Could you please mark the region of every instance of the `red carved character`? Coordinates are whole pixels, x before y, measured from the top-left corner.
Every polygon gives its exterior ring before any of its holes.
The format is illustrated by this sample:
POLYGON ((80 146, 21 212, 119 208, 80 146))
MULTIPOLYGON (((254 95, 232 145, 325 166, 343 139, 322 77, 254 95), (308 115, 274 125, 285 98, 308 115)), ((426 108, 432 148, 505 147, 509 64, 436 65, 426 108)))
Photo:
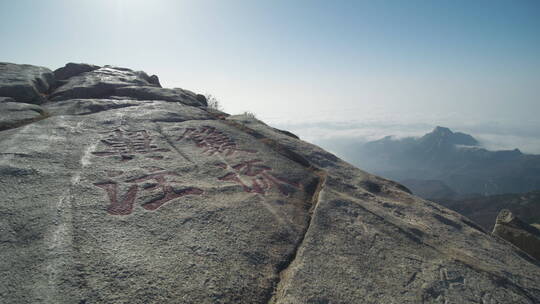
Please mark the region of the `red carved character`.
POLYGON ((133 158, 132 154, 140 154, 158 152, 166 152, 170 151, 169 149, 159 148, 156 145, 152 144, 152 139, 146 130, 132 131, 128 131, 118 128, 109 133, 109 135, 104 139, 100 141, 107 146, 107 150, 103 151, 93 152, 91 153, 95 155, 104 157, 118 155, 122 157, 122 160, 129 160, 133 158))
POLYGON ((106 209, 109 214, 114 215, 128 215, 132 213, 134 204, 137 198, 137 194, 139 190, 139 183, 151 180, 155 181, 156 183, 146 187, 141 187, 142 191, 154 190, 155 189, 160 188, 162 195, 158 198, 152 200, 143 204, 142 207, 147 210, 152 211, 156 210, 171 200, 187 195, 199 195, 203 193, 203 190, 193 187, 189 187, 178 190, 173 188, 166 179, 166 176, 180 176, 176 173, 163 171, 164 172, 157 172, 138 178, 127 180, 126 182, 135 184, 130 186, 124 196, 119 199, 118 194, 118 183, 112 181, 100 183, 95 183, 94 185, 105 190, 109 198, 110 203, 106 209))
POLYGON ((179 190, 174 189, 165 178, 167 176, 179 176, 178 174, 171 172, 157 172, 138 178, 126 181, 132 183, 139 183, 147 181, 152 180, 156 181, 156 184, 149 187, 143 188, 143 190, 152 190, 157 188, 161 188, 162 196, 158 198, 144 204, 142 206, 144 209, 153 211, 164 205, 166 203, 174 199, 187 195, 199 195, 203 193, 203 190, 194 187, 190 187, 179 190))
POLYGON ((177 142, 182 140, 191 141, 199 148, 203 148, 203 153, 206 153, 210 156, 216 154, 223 154, 227 156, 233 155, 236 152, 240 151, 250 153, 256 153, 256 150, 244 149, 239 149, 235 141, 230 138, 225 134, 214 127, 208 126, 204 126, 199 128, 187 128, 182 135, 177 138, 177 142))
MULTIPOLYGON (((268 172, 272 170, 272 168, 265 165, 261 164, 262 160, 258 159, 251 160, 242 162, 231 167, 236 172, 230 172, 217 179, 224 181, 231 181, 240 184, 243 188, 245 192, 264 194, 274 186, 284 195, 288 195, 294 191, 291 187, 298 188, 299 184, 296 182, 290 181, 276 176, 268 172), (251 182, 251 185, 246 184, 243 180, 243 176, 251 182)), ((219 164, 217 165, 225 169, 228 166, 224 164, 219 164)))
POLYGON ((134 201, 135 201, 138 189, 137 184, 130 187, 125 195, 119 200, 118 197, 118 184, 113 182, 106 182, 104 183, 95 183, 94 185, 103 189, 106 191, 110 201, 110 205, 106 208, 108 213, 112 215, 127 215, 132 213, 134 201))

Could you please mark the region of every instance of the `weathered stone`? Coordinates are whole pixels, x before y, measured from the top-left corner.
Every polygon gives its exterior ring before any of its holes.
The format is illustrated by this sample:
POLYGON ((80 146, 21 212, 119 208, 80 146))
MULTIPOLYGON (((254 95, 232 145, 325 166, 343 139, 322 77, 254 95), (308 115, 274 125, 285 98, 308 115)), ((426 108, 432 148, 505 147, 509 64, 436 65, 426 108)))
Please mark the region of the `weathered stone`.
POLYGON ((148 81, 150 83, 156 85, 156 86, 161 87, 161 85, 159 81, 159 79, 157 75, 151 75, 148 81))
MULTIPOLYGON (((43 107, 52 114, 48 118, 25 126, 0 132, 0 295, 5 303, 392 303, 538 303, 540 299, 540 268, 534 260, 502 239, 491 236, 463 216, 410 194, 403 186, 359 170, 330 153, 248 116, 230 116, 212 109, 161 100, 136 100, 108 95, 107 98, 73 99, 46 103, 43 107)), ((109 80, 95 74, 100 69, 69 78, 68 83, 92 84, 94 78, 109 80)))
POLYGON ((171 102, 180 102, 187 105, 196 106, 206 106, 206 99, 202 100, 198 95, 190 91, 177 88, 173 89, 153 87, 151 86, 128 86, 126 87, 120 87, 114 90, 114 95, 119 96, 124 96, 141 100, 163 100, 171 102))
POLYGON ((45 95, 46 95, 55 82, 53 73, 47 68, 29 65, 23 65, 0 62, 0 96, 7 97, 12 97, 16 101, 26 103, 41 104, 46 101, 45 95))
POLYGON ((4 101, 5 102, 0 101, 0 131, 17 127, 33 122, 42 118, 45 114, 44 110, 39 106, 32 104, 4 101))
POLYGON ((147 81, 148 75, 137 72, 124 68, 108 66, 104 67, 69 78, 66 83, 55 90, 51 96, 51 100, 55 101, 82 98, 106 98, 112 96, 116 88, 127 86, 153 86, 147 81))
POLYGON ((136 72, 138 76, 145 80, 152 85, 156 86, 160 88, 161 88, 161 83, 160 85, 159 79, 157 75, 152 75, 150 76, 143 71, 136 71, 135 74, 136 72))
POLYGON ((16 102, 15 99, 14 99, 10 97, 0 97, 0 103, 9 102, 16 102))
POLYGON ((538 260, 540 260, 540 230, 532 225, 527 224, 518 218, 510 211, 506 209, 500 211, 498 216, 492 233, 506 240, 538 260))
POLYGON ((45 105, 46 110, 53 115, 85 115, 94 114, 100 112, 130 107, 130 109, 125 109, 124 113, 129 114, 131 119, 135 119, 142 122, 182 122, 188 120, 204 120, 213 119, 214 116, 203 110, 178 103, 174 103, 157 100, 136 100, 113 96, 109 99, 74 99, 49 103, 45 105), (152 112, 152 116, 147 116, 148 112, 152 112))
POLYGON ((205 106, 208 106, 207 98, 204 95, 200 94, 196 94, 196 98, 199 102, 200 103, 205 106))
POLYGON ((69 63, 65 65, 65 66, 54 71, 54 74, 57 80, 66 80, 74 76, 76 76, 86 72, 90 72, 96 70, 100 68, 99 66, 82 63, 69 63))

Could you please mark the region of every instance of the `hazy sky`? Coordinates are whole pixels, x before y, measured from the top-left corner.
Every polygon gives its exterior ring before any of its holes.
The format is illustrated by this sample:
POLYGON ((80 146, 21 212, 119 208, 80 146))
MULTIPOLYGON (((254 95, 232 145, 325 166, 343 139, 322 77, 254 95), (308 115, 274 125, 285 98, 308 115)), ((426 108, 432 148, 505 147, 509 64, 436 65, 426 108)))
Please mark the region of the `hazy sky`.
POLYGON ((178 87, 215 95, 229 113, 252 111, 265 121, 278 124, 333 121, 441 124, 457 127, 474 124, 497 124, 519 126, 540 126, 540 1, 498 0, 430 1, 426 0, 374 1, 261 1, 93 0, 59 1, 0 0, 0 61, 41 65, 55 69, 70 61, 124 66, 159 75, 163 86, 178 87))

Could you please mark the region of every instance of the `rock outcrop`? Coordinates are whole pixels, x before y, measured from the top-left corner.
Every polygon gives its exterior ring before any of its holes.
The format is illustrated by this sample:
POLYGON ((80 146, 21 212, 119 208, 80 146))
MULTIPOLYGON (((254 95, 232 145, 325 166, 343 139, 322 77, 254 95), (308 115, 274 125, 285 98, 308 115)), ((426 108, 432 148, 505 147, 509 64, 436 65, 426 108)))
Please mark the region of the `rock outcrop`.
POLYGON ((43 67, 28 65, 22 65, 0 62, 0 97, 10 97, 14 99, 18 102, 41 104, 47 100, 45 95, 48 93, 55 84, 54 75, 51 70, 43 67))
POLYGON ((22 103, 11 101, 0 102, 0 131, 10 129, 43 119, 48 115, 43 108, 37 105, 32 104, 22 103))
POLYGON ((99 66, 81 63, 69 63, 65 65, 65 66, 54 71, 54 75, 57 81, 63 81, 86 72, 90 72, 96 70, 100 68, 99 66))
POLYGON ((506 240, 538 260, 540 260, 540 230, 533 225, 530 225, 524 222, 517 217, 510 211, 506 209, 502 209, 498 216, 492 233, 506 240))
MULTIPOLYGON (((233 116, 206 107, 202 99, 187 90, 162 91, 140 73, 124 68, 104 67, 68 77, 46 93, 42 119, 25 120, 0 132, 0 297, 4 303, 386 303, 538 303, 540 299, 540 267, 530 257, 501 239, 492 236, 463 216, 413 195, 403 186, 362 171, 321 149, 245 115, 233 116)), ((24 103, 21 109, 38 112, 24 103)), ((28 85, 29 97, 36 88, 28 85)), ((2 85, 8 76, 0 74, 2 85)))

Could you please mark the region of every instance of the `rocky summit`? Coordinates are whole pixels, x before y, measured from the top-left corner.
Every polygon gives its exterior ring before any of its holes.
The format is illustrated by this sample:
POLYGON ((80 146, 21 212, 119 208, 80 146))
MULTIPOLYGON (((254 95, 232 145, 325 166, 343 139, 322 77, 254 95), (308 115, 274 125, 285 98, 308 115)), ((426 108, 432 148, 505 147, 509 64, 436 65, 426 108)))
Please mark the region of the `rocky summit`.
POLYGON ((54 72, 44 67, 0 63, 0 298, 2 303, 313 303, 506 303, 540 303, 540 266, 532 257, 502 239, 491 235, 467 218, 434 203, 414 196, 400 184, 366 173, 318 147, 269 126, 250 115, 231 116, 207 106, 205 97, 187 90, 162 88, 156 76, 120 67, 70 63, 54 72))

